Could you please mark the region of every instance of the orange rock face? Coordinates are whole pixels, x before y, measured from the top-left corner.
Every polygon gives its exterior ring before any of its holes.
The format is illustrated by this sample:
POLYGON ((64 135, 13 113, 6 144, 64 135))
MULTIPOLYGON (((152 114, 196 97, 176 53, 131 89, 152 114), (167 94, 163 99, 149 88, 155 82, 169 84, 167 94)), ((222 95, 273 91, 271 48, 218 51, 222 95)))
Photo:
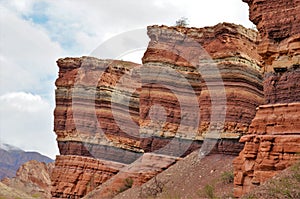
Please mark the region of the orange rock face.
POLYGON ((55 164, 55 168, 53 172, 51 177, 52 181, 52 188, 51 192, 53 198, 71 198, 69 197, 77 198, 81 198, 89 192, 109 179, 117 173, 118 173, 121 168, 126 165, 120 163, 109 161, 102 160, 98 160, 94 158, 78 156, 57 156, 55 164))
POLYGON ((242 0, 247 3, 248 3, 250 12, 250 20, 256 25, 259 32, 260 32, 262 41, 260 43, 258 49, 264 60, 265 64, 264 64, 266 72, 272 71, 276 68, 287 68, 300 63, 300 40, 299 42, 300 34, 300 0, 293 0, 289 1, 283 0, 242 0))
POLYGON ((255 115, 257 105, 263 104, 262 79, 260 71, 260 57, 257 53, 257 32, 237 25, 224 23, 212 27, 200 28, 169 27, 163 26, 148 26, 148 34, 151 39, 143 58, 144 67, 149 69, 146 76, 143 80, 143 86, 140 95, 140 132, 146 135, 150 133, 165 137, 181 137, 202 139, 216 130, 220 133, 219 137, 226 139, 238 139, 240 135, 246 133, 251 122, 255 115), (158 105, 162 110, 155 112, 166 113, 154 117, 164 117, 165 121, 161 124, 150 122, 154 120, 148 115, 154 105, 158 105))
POLYGON ((240 139, 240 142, 245 143, 244 149, 234 161, 235 174, 235 178, 234 182, 235 186, 234 192, 236 197, 239 197, 262 183, 280 171, 286 168, 296 161, 300 159, 299 153, 300 151, 300 103, 292 103, 290 104, 273 104, 260 106, 254 119, 250 127, 249 134, 244 136, 240 139))
POLYGON ((148 34, 151 40, 143 58, 143 66, 129 62, 110 60, 102 60, 90 57, 58 59, 57 63, 59 67, 59 76, 56 82, 56 102, 54 127, 57 137, 60 154, 56 159, 54 172, 51 177, 52 181, 51 195, 55 198, 80 198, 97 188, 99 195, 108 195, 121 189, 125 179, 132 178, 134 186, 145 182, 177 161, 178 157, 183 157, 194 150, 204 146, 203 154, 211 152, 219 153, 238 154, 244 145, 238 142, 239 137, 247 132, 252 119, 254 118, 257 106, 263 103, 261 61, 257 51, 257 32, 237 25, 224 23, 211 27, 197 29, 193 28, 154 26, 148 27, 148 34), (204 142, 205 137, 212 139, 204 142))
POLYGON ((256 25, 261 35, 261 39, 258 50, 263 59, 265 76, 264 81, 264 89, 265 99, 267 104, 259 107, 255 117, 252 122, 249 129, 248 135, 242 137, 239 142, 246 143, 238 158, 234 160, 235 176, 234 184, 235 184, 234 196, 239 197, 276 174, 280 171, 286 168, 300 158, 299 154, 300 148, 300 95, 299 89, 300 71, 300 45, 299 41, 300 21, 300 0, 284 1, 244 0, 250 6, 250 18, 256 25))
POLYGON ((35 196, 41 198, 51 198, 51 181, 50 177, 52 173, 54 167, 53 163, 44 164, 46 163, 35 161, 37 160, 32 160, 27 162, 20 166, 20 167, 16 173, 16 177, 12 178, 4 178, 2 182, 3 183, 9 187, 10 187, 28 194, 28 195, 35 196))

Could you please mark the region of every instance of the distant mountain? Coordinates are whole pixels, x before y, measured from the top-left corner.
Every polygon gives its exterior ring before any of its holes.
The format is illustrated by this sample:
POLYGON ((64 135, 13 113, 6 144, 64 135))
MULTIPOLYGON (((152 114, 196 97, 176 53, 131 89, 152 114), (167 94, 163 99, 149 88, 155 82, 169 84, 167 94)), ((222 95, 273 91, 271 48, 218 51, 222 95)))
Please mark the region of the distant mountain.
POLYGON ((0 180, 4 178, 4 177, 8 177, 10 178, 15 176, 16 172, 21 165, 31 160, 36 160, 40 162, 44 162, 47 163, 53 162, 53 160, 37 152, 26 152, 16 147, 6 144, 0 144, 0 180))

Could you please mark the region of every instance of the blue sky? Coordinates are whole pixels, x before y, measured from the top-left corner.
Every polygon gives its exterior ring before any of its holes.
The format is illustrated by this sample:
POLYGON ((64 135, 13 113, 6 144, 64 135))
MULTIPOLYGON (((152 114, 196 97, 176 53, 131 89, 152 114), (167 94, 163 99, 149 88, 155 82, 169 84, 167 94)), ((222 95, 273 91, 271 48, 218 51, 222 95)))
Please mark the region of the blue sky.
MULTIPOLYGON (((188 18, 190 26, 198 27, 211 26, 221 22, 231 22, 244 25, 249 28, 254 26, 248 19, 248 6, 240 0, 212 0, 208 1, 196 0, 155 0, 151 1, 145 0, 112 0, 108 1, 102 0, 89 0, 85 1, 73 0, 62 0, 58 1, 48 0, 0 0, 0 105, 0 143, 7 143, 26 150, 34 150, 54 158, 58 152, 55 133, 53 131, 53 111, 55 106, 54 95, 55 88, 54 84, 58 71, 56 60, 61 57, 90 55, 97 46, 116 35, 138 28, 145 28, 149 25, 159 24, 174 25, 176 20, 184 16, 188 18)), ((133 61, 140 62, 141 52, 122 58, 125 59, 129 58, 133 61)))

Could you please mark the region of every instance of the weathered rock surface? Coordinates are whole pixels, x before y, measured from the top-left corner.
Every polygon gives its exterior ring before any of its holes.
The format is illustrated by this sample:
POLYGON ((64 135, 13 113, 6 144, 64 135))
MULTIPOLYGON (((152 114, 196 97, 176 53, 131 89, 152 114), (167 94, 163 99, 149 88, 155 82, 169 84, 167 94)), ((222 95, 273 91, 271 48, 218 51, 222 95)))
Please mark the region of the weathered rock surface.
POLYGON ((134 69, 140 65, 129 62, 106 60, 101 60, 90 57, 83 57, 81 58, 71 58, 59 59, 57 63, 59 67, 59 77, 56 82, 56 94, 55 123, 54 129, 57 135, 58 144, 61 155, 57 157, 53 174, 51 177, 52 181, 52 196, 55 198, 80 198, 119 172, 119 170, 127 164, 131 163, 141 156, 139 145, 138 127, 139 119, 139 97, 136 89, 140 87, 134 69))
POLYGON ((106 181, 119 172, 119 170, 126 165, 119 163, 110 161, 100 160, 95 159, 95 158, 79 156, 63 155, 57 157, 54 170, 51 177, 52 183, 52 188, 51 192, 53 198, 81 198, 89 192, 106 181))
POLYGON ((267 104, 284 103, 289 103, 293 102, 300 101, 300 67, 298 66, 299 67, 294 66, 293 68, 289 68, 286 72, 282 73, 269 73, 265 75, 264 83, 264 87, 265 99, 267 104))
POLYGON ((255 114, 257 106, 263 103, 262 82, 260 57, 256 52, 257 32, 237 25, 224 23, 202 29, 192 28, 157 26, 148 27, 148 34, 151 40, 143 58, 143 66, 129 62, 110 60, 102 60, 90 57, 58 59, 57 63, 59 67, 59 77, 56 82, 56 102, 54 127, 61 156, 57 157, 53 174, 51 194, 55 198, 78 198, 82 197, 97 187, 97 194, 108 195, 122 189, 125 179, 131 178, 134 185, 140 185, 176 162, 179 157, 183 157, 191 152, 204 146, 203 154, 211 152, 230 154, 238 154, 244 145, 237 142, 240 135, 245 134, 255 114), (208 141, 203 143, 204 138, 210 138, 219 139, 208 141))
POLYGON ((262 79, 260 71, 260 57, 257 53, 257 32, 234 24, 223 23, 213 27, 199 28, 193 28, 158 26, 148 26, 148 34, 151 40, 143 58, 143 63, 148 75, 142 80, 143 86, 140 95, 140 116, 141 134, 154 134, 159 137, 178 137, 189 138, 196 137, 201 140, 210 132, 218 128, 223 139, 238 139, 240 135, 246 133, 251 122, 255 115, 257 105, 263 104, 262 79), (161 109, 157 111, 160 115, 151 115, 153 105, 158 105, 161 109), (201 114, 197 117, 197 111, 201 114))
POLYGON ((47 157, 36 152, 27 152, 13 146, 7 144, 1 143, 0 146, 0 180, 6 177, 10 178, 15 177, 16 173, 20 166, 27 162, 31 160, 36 160, 40 162, 43 162, 48 163, 53 162, 53 160, 47 157))
POLYGON ((248 192, 252 189, 261 184, 282 170, 294 163, 295 161, 300 159, 299 151, 300 153, 300 103, 292 103, 288 104, 273 104, 260 106, 256 115, 250 127, 249 134, 244 136, 239 141, 246 144, 239 157, 234 160, 235 175, 235 181, 234 179, 235 188, 234 192, 235 196, 239 197, 248 192))
POLYGON ((277 68, 288 68, 300 64, 300 2, 299 0, 292 0, 288 1, 284 0, 242 0, 247 3, 248 3, 250 12, 250 20, 256 25, 259 32, 261 36, 261 41, 258 49, 259 53, 263 58, 265 63, 264 66, 266 72, 272 71, 277 68))
MULTIPOLYGON (((16 190, 16 193, 24 194, 34 198, 51 198, 51 192, 50 194, 51 185, 51 181, 50 176, 52 172, 54 167, 54 163, 48 163, 48 164, 34 160, 30 160, 32 161, 27 162, 20 167, 16 173, 16 177, 12 178, 3 178, 2 183, 9 187, 8 189, 16 190)), ((10 197, 10 195, 3 194, 3 197, 10 197)), ((24 197, 23 195, 19 197, 24 197)))
POLYGON ((117 174, 110 179, 105 183, 98 187, 93 191, 84 197, 85 199, 94 198, 111 198, 121 192, 129 188, 143 184, 175 163, 179 158, 168 156, 150 153, 144 153, 144 155, 136 161, 130 165, 124 168, 117 174))
POLYGON ((261 36, 258 51, 264 62, 264 71, 265 73, 264 86, 265 99, 267 104, 259 107, 258 111, 249 128, 249 135, 243 136, 239 141, 246 144, 238 158, 234 160, 235 174, 235 188, 234 195, 238 197, 248 192, 255 187, 289 166, 299 159, 300 143, 300 97, 299 88, 300 72, 299 68, 300 58, 300 44, 299 40, 300 22, 300 0, 294 0, 288 1, 242 0, 248 3, 250 10, 250 19, 256 24, 261 36))

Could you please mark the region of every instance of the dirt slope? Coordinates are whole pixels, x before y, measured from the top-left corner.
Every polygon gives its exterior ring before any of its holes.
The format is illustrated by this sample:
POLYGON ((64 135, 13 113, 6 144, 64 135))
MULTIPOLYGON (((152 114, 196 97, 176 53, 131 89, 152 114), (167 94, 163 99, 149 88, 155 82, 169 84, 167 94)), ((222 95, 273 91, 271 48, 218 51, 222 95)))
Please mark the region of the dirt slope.
POLYGON ((199 158, 198 151, 196 151, 174 165, 165 171, 161 173, 140 187, 134 187, 126 191, 119 194, 115 198, 119 199, 136 198, 212 198, 216 197, 223 198, 228 198, 232 196, 233 187, 232 178, 233 177, 232 170, 232 162, 235 156, 216 154, 209 155, 203 158, 199 158))

